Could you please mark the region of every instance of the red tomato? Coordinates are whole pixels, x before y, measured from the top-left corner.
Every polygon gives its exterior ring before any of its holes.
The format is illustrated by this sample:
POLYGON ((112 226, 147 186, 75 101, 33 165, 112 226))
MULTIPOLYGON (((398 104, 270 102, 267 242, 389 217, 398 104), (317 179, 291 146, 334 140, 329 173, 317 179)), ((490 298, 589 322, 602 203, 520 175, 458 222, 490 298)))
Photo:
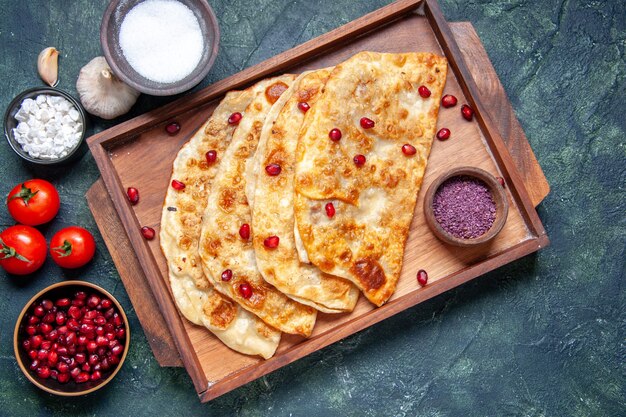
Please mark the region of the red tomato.
POLYGON ((55 217, 59 210, 60 206, 60 199, 57 191, 53 185, 45 180, 37 179, 33 179, 17 185, 9 194, 7 198, 8 211, 15 220, 20 223, 32 226, 40 225, 49 222, 55 217))
POLYGON ((10 274, 21 275, 29 274, 40 268, 44 263, 46 256, 46 242, 44 236, 36 229, 29 226, 17 225, 8 228, 0 233, 0 266, 10 274))
POLYGON ((53 237, 50 242, 50 253, 54 261, 60 266, 64 268, 78 268, 89 262, 93 257, 95 253, 95 241, 90 232, 83 228, 75 226, 71 226, 58 231, 53 237))

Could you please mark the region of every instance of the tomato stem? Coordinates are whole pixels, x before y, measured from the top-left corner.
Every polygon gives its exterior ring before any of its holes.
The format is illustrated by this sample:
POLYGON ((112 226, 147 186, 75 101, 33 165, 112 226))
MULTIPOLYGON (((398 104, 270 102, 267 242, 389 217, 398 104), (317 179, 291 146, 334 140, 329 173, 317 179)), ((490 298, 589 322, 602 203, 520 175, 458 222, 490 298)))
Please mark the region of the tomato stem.
POLYGON ((20 198, 21 198, 27 207, 30 200, 33 197, 40 191, 38 190, 34 192, 29 188, 25 187, 25 183, 23 183, 19 192, 13 196, 9 199, 9 202, 15 199, 20 198))
POLYGON ((5 260, 13 257, 24 262, 31 262, 30 260, 18 253, 15 249, 15 248, 9 246, 5 244, 3 240, 0 237, 0 243, 1 247, 0 251, 0 255, 4 255, 0 258, 0 260, 5 260))
POLYGON ((63 245, 58 247, 52 248, 59 256, 60 257, 66 257, 72 254, 72 244, 68 240, 64 240, 63 245))

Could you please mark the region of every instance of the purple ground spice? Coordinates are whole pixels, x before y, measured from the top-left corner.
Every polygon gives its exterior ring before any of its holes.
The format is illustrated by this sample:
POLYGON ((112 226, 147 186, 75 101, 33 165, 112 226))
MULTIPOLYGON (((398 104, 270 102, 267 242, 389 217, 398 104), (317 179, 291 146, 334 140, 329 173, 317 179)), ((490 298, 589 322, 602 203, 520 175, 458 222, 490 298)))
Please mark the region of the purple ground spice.
POLYGON ((436 220, 447 232, 458 238, 470 239, 479 237, 489 230, 494 223, 496 212, 496 205, 490 190, 483 181, 469 176, 457 176, 449 179, 441 184, 435 194, 433 201, 433 209, 436 220))

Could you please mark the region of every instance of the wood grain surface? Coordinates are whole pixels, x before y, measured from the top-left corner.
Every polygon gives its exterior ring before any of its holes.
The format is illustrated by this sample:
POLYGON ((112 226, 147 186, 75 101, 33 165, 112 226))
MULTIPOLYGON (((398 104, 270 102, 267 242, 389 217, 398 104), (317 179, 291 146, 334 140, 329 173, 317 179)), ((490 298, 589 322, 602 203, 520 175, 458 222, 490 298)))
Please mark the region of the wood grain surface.
POLYGON ((186 367, 202 400, 206 401, 351 334, 497 267, 534 251, 549 243, 519 174, 502 138, 501 127, 491 119, 483 102, 490 102, 491 96, 484 96, 473 81, 451 32, 434 2, 426 1, 428 19, 409 12, 420 2, 402 0, 221 82, 186 100, 180 113, 172 104, 92 137, 89 142, 115 208, 137 254, 140 267, 144 272, 186 367), (468 123, 460 117, 458 107, 440 111, 439 126, 449 127, 453 133, 452 140, 434 144, 407 245, 403 270, 396 292, 388 304, 375 310, 363 297, 352 314, 320 315, 313 336, 307 340, 285 335, 275 357, 266 361, 238 354, 228 349, 207 331, 182 320, 174 306, 167 283, 167 270, 157 239, 147 243, 139 233, 140 226, 149 225, 158 230, 162 203, 175 153, 209 115, 224 90, 241 86, 273 72, 289 69, 294 72, 332 65, 364 49, 385 52, 427 51, 446 54, 454 71, 449 72, 445 91, 477 107, 477 122, 468 123), (481 248, 456 249, 445 246, 430 234, 420 212, 424 191, 435 178, 450 168, 463 165, 477 166, 507 179, 507 192, 511 208, 505 228, 492 243, 481 248), (138 206, 130 207, 124 196, 124 189, 129 186, 139 187, 143 199, 138 206), (174 118, 183 126, 179 136, 169 137, 163 130, 163 125, 174 118), (429 271, 429 286, 417 288, 414 271, 422 268, 429 271), (358 38, 378 24, 385 25, 358 38), (337 49, 341 40, 350 42, 337 49))

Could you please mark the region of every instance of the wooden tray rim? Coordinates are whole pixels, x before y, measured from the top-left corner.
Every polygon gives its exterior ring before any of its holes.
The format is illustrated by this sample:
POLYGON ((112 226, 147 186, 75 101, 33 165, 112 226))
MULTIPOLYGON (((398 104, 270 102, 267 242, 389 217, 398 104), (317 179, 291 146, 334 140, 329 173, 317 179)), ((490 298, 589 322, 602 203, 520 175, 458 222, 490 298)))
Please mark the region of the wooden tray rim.
MULTIPOLYGON (((479 92, 436 0, 399 0, 327 33, 213 84, 202 90, 92 136, 87 141, 112 201, 126 231, 138 230, 140 226, 123 193, 121 181, 108 155, 108 150, 116 145, 177 116, 216 99, 230 90, 240 88, 262 78, 307 61, 353 39, 390 23, 423 6, 427 17, 463 92, 475 111, 475 117, 488 143, 496 163, 506 180, 532 237, 474 265, 460 270, 426 287, 422 291, 408 294, 352 320, 339 328, 334 328, 290 349, 279 356, 239 370, 215 383, 209 382, 192 347, 181 316, 163 314, 184 364, 202 401, 208 401, 302 357, 308 352, 317 350, 393 315, 507 263, 547 246, 549 240, 504 141, 481 101, 479 92)), ((167 285, 162 278, 151 250, 139 233, 127 233, 146 276, 157 275, 157 287, 151 286, 159 306, 175 307, 167 285)))

